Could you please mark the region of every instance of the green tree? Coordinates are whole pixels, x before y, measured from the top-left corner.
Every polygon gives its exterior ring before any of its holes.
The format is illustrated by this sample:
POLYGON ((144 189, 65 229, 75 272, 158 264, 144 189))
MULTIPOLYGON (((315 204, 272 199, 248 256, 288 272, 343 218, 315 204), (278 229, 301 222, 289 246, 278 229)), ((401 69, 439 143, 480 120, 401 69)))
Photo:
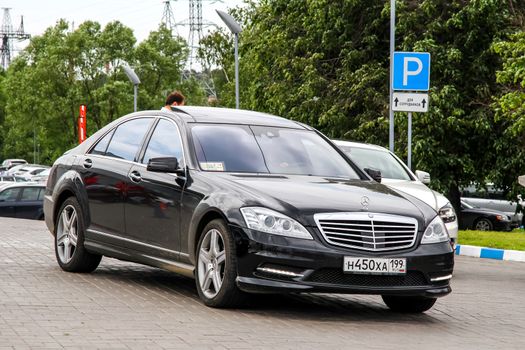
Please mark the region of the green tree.
POLYGON ((491 176, 496 186, 509 193, 509 198, 515 198, 516 194, 523 193, 523 188, 517 184, 517 176, 525 174, 525 33, 521 31, 511 36, 508 40, 495 43, 493 47, 495 52, 503 59, 502 69, 497 74, 497 82, 503 86, 502 93, 494 104, 496 124, 496 130, 500 136, 495 140, 494 145, 495 156, 491 176))
POLYGON ((87 104, 88 116, 88 136, 114 119, 133 111, 133 88, 120 66, 126 61, 135 67, 142 81, 139 98, 139 109, 157 109, 163 105, 166 93, 176 87, 189 92, 190 102, 204 100, 204 94, 193 80, 180 83, 181 69, 187 53, 186 45, 179 39, 173 38, 167 29, 162 27, 155 31, 140 45, 135 46, 136 40, 131 29, 118 22, 111 22, 103 28, 97 22, 89 21, 82 23, 75 31, 70 31, 65 21, 60 21, 54 26, 49 28, 40 36, 33 37, 28 47, 11 64, 4 79, 0 75, 0 103, 5 98, 5 121, 2 107, 0 111, 1 134, 4 139, 3 156, 8 157, 23 157, 49 164, 67 149, 77 145, 77 123, 79 104, 87 104))
MULTIPOLYGON (((241 34, 241 107, 263 111, 308 123, 334 138, 343 138, 388 145, 389 2, 382 0, 261 0, 242 11, 233 13, 243 24, 244 30, 241 34)), ((396 50, 402 51, 429 51, 432 57, 430 112, 414 116, 413 156, 415 167, 429 171, 433 177, 433 186, 447 194, 457 209, 459 203, 460 187, 473 181, 484 182, 490 174, 494 141, 500 136, 494 132, 494 114, 491 105, 493 96, 499 94, 500 88, 494 77, 501 61, 491 48, 493 44, 519 28, 519 14, 523 13, 523 3, 515 0, 397 0, 396 50)), ((206 40, 206 50, 216 64, 223 64, 228 76, 232 74, 231 50, 225 49, 230 41, 225 32, 216 32, 206 40)), ((396 154, 406 157, 406 114, 396 113, 396 154)), ((231 84, 223 84, 223 93, 232 96, 231 84)), ((231 105, 232 98, 223 96, 222 100, 231 105)))

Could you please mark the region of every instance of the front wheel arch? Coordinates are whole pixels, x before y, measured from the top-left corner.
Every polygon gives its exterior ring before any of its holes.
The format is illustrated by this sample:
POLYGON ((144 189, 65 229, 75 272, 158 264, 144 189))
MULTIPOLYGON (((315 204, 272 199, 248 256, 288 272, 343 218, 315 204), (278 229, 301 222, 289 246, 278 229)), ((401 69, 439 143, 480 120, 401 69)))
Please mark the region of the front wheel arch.
POLYGON ((188 242, 190 246, 189 249, 189 258, 195 265, 196 261, 196 252, 199 241, 204 229, 208 223, 214 220, 219 219, 223 220, 228 225, 228 221, 223 214, 223 213, 216 209, 211 209, 203 215, 199 221, 198 225, 194 226, 193 230, 191 230, 189 240, 188 242))

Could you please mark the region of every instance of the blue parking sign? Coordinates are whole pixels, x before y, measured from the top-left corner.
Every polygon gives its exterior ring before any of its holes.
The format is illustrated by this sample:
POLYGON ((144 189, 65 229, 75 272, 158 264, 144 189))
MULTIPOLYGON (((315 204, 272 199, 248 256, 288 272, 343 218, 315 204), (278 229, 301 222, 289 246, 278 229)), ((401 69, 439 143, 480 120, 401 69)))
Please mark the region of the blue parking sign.
POLYGON ((430 86, 430 53, 408 52, 394 52, 393 61, 393 87, 392 85, 393 90, 424 91, 428 91, 430 86))

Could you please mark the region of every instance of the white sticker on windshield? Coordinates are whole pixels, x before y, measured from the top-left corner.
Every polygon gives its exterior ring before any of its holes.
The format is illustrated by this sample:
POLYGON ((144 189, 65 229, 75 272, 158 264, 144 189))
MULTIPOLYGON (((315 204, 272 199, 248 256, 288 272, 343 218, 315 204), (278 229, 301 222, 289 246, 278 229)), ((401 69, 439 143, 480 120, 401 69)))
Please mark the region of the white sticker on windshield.
POLYGON ((224 171, 224 163, 222 162, 200 162, 200 165, 203 170, 208 171, 224 171))

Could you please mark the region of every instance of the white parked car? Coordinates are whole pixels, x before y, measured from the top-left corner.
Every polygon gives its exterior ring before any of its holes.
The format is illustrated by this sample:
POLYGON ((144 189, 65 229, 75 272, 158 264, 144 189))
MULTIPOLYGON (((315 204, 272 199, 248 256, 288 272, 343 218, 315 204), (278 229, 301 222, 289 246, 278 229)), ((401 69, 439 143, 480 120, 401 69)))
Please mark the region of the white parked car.
POLYGON ((21 168, 13 174, 17 176, 24 178, 28 181, 30 181, 32 177, 37 175, 48 169, 47 167, 39 166, 27 166, 21 168))
POLYGON ((30 181, 40 183, 46 183, 50 173, 51 169, 52 168, 47 168, 38 174, 31 177, 30 180, 30 181))
POLYGON ((23 164, 27 164, 27 161, 23 159, 7 159, 3 161, 1 166, 8 170, 14 166, 16 165, 23 164))
POLYGON ((367 168, 381 171, 381 182, 386 185, 415 197, 423 201, 435 209, 443 220, 454 245, 457 243, 458 233, 458 221, 457 216, 449 200, 441 194, 428 188, 426 184, 430 183, 430 175, 422 171, 416 171, 415 175, 398 157, 387 149, 377 145, 345 141, 334 140, 335 144, 360 167, 363 169, 367 168))

